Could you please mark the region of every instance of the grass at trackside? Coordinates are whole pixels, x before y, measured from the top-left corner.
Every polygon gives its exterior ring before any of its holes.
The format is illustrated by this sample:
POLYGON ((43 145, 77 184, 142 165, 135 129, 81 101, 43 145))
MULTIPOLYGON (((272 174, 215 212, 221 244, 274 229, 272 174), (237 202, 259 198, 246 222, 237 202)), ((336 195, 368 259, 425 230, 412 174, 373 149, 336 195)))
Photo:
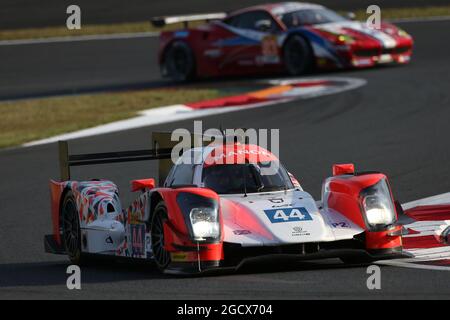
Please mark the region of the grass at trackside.
POLYGON ((136 115, 138 111, 155 107, 198 101, 215 98, 224 95, 220 91, 213 89, 155 89, 130 92, 108 93, 27 100, 4 102, 0 103, 0 148, 16 146, 31 141, 111 122, 132 117, 136 115))
MULTIPOLYGON (((181 28, 181 24, 170 25, 163 29, 153 27, 148 20, 143 22, 123 23, 113 24, 91 25, 82 25, 81 30, 69 30, 63 25, 55 27, 9 30, 0 30, 0 40, 10 40, 21 39, 42 38, 55 37, 74 36, 100 34, 131 33, 156 31, 181 28)), ((381 8, 382 19, 415 18, 421 17, 444 16, 450 16, 450 5, 446 6, 415 7, 407 8, 381 8)), ((358 20, 365 20, 367 15, 365 10, 357 10, 355 13, 358 20)))

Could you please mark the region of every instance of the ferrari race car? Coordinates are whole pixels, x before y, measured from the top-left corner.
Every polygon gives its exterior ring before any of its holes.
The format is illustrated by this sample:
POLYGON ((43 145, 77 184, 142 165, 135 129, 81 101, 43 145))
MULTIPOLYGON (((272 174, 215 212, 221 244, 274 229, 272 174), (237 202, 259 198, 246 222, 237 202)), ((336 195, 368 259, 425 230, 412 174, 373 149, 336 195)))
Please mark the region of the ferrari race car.
POLYGON ((319 5, 306 3, 288 2, 289 3, 267 4, 243 9, 229 14, 219 13, 185 16, 159 17, 152 20, 153 25, 160 26, 175 23, 185 23, 184 29, 162 32, 160 36, 159 59, 162 75, 179 81, 191 79, 195 77, 206 77, 235 75, 268 74, 284 72, 295 76, 303 74, 315 67, 324 69, 337 68, 352 68, 371 67, 379 64, 392 63, 403 64, 409 62, 412 54, 413 40, 406 32, 390 23, 382 22, 379 29, 374 29, 361 22, 353 21, 319 5), (186 23, 198 20, 212 20, 205 25, 189 28, 186 23))
MULTIPOLYGON (((93 256, 153 260, 162 272, 174 274, 192 274, 218 270, 235 270, 247 262, 257 263, 266 259, 278 259, 282 261, 329 258, 339 258, 345 262, 361 262, 402 257, 402 226, 398 224, 397 214, 402 207, 395 204, 386 175, 374 172, 355 172, 352 164, 333 165, 333 175, 323 182, 322 201, 315 201, 310 194, 304 191, 296 178, 284 168, 274 154, 259 146, 236 141, 232 143, 207 145, 186 151, 170 169, 171 148, 81 155, 68 155, 67 142, 60 142, 61 181, 50 181, 53 234, 44 236, 46 252, 68 255, 72 263, 78 264, 93 256), (160 160, 160 178, 165 176, 163 186, 157 187, 154 179, 131 180, 131 191, 137 192, 136 199, 125 209, 120 202, 118 188, 113 182, 105 180, 74 181, 70 179, 70 167, 75 166, 139 160, 160 160), (267 168, 272 168, 272 172, 267 175, 267 168)), ((160 138, 157 145, 163 145, 160 138)))

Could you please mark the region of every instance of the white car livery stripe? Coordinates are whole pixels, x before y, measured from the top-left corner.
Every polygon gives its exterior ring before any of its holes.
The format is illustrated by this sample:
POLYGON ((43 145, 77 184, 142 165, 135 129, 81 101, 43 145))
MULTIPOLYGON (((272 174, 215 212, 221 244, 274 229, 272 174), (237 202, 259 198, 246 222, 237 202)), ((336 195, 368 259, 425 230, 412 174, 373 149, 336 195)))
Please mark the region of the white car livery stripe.
POLYGON ((316 26, 315 27, 322 30, 333 33, 345 33, 344 29, 351 29, 360 32, 373 38, 377 40, 381 43, 384 48, 391 48, 396 47, 397 43, 395 39, 383 31, 370 28, 364 23, 351 21, 345 22, 328 23, 316 26))

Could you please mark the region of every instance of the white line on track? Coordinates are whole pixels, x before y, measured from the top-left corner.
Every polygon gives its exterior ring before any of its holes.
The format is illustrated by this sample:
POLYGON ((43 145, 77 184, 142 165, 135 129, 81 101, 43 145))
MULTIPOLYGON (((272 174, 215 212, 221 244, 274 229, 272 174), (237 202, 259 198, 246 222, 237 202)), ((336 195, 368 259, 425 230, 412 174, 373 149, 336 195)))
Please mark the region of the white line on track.
POLYGON ((424 205, 434 205, 441 204, 450 203, 450 192, 442 194, 441 194, 425 198, 402 204, 403 209, 405 210, 409 209, 413 207, 424 205))
MULTIPOLYGON (((356 78, 334 77, 325 77, 321 78, 297 78, 298 82, 324 80, 343 82, 343 85, 331 86, 327 87, 321 86, 320 91, 313 88, 300 88, 295 96, 287 96, 283 99, 266 101, 243 106, 234 106, 204 109, 193 109, 185 105, 174 105, 150 109, 139 112, 138 116, 132 118, 81 130, 27 143, 21 146, 24 147, 52 143, 61 140, 69 140, 109 133, 134 129, 154 125, 184 120, 230 112, 232 112, 265 106, 282 104, 282 103, 300 99, 306 99, 333 94, 355 89, 365 85, 366 80, 356 78)), ((283 83, 283 79, 268 81, 273 85, 279 85, 283 83)), ((292 82, 295 79, 288 79, 292 82)))
POLYGON ((28 45, 35 44, 46 44, 68 42, 91 41, 111 40, 130 39, 136 38, 155 37, 159 36, 159 32, 141 32, 139 33, 127 33, 105 34, 90 35, 78 36, 66 36, 45 38, 29 39, 8 40, 4 40, 0 41, 0 46, 28 45))
POLYGON ((441 266, 425 265, 414 263, 406 262, 402 262, 402 260, 384 260, 380 261, 374 262, 379 265, 384 265, 397 267, 401 267, 415 269, 433 270, 436 271, 450 271, 450 267, 441 266))
MULTIPOLYGON (((149 37, 158 37, 160 32, 141 32, 139 33, 129 33, 107 34, 102 34, 79 36, 71 36, 53 37, 45 38, 29 39, 7 40, 0 40, 0 46, 28 45, 33 44, 45 44, 65 42, 91 41, 104 40, 114 40, 138 38, 149 37)), ((450 16, 437 16, 435 17, 411 18, 407 18, 387 20, 386 21, 394 23, 419 23, 423 22, 444 21, 450 21, 450 16)))
MULTIPOLYGON (((410 259, 403 259, 383 260, 374 262, 375 264, 416 269, 432 270, 439 271, 450 271, 450 266, 445 266, 427 265, 416 263, 419 262, 437 260, 446 259, 450 259, 450 247, 439 247, 441 248, 419 249, 407 250, 415 255, 415 257, 410 259)), ((450 192, 449 192, 409 202, 401 205, 405 210, 413 207, 426 205, 449 204, 450 202, 450 192)), ((427 224, 426 221, 418 221, 404 227, 409 227, 418 224, 427 224)), ((431 225, 438 223, 438 221, 429 221, 427 222, 431 225)), ((448 221, 439 221, 442 224, 448 223, 448 221)))

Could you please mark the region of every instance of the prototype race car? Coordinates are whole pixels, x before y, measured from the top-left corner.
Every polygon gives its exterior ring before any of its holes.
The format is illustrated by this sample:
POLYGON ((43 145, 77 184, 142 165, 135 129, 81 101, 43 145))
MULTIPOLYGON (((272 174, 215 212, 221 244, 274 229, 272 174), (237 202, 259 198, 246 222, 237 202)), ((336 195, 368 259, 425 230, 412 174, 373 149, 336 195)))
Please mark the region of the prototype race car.
MULTIPOLYGON (((333 166, 333 175, 324 181, 321 201, 316 202, 309 193, 305 192, 294 176, 288 172, 272 153, 258 145, 236 142, 209 145, 185 151, 168 172, 172 147, 161 149, 78 155, 68 155, 67 142, 60 142, 61 181, 50 181, 53 234, 44 236, 46 252, 68 255, 72 263, 81 264, 91 255, 153 260, 161 271, 168 273, 199 273, 215 270, 235 270, 245 263, 268 259, 304 259, 339 258, 345 262, 359 262, 402 257, 402 226, 398 224, 397 215, 399 208, 394 201, 387 177, 380 172, 355 173, 353 164, 338 164, 333 166), (70 179, 70 166, 156 159, 160 160, 160 178, 166 176, 162 187, 156 187, 154 179, 131 180, 131 190, 139 193, 131 205, 124 209, 119 199, 118 187, 112 182, 104 180, 75 181, 70 179), (266 174, 269 167, 273 172, 266 174)), ((156 144, 168 146, 167 138, 163 145, 160 137, 156 144)))
POLYGON ((379 64, 392 63, 403 64, 409 62, 412 54, 413 41, 410 35, 393 24, 382 22, 379 29, 374 29, 361 22, 353 21, 317 4, 286 2, 288 3, 268 4, 243 9, 229 14, 221 13, 165 17, 159 17, 152 20, 153 25, 161 27, 168 24, 184 23, 184 29, 161 32, 160 38, 159 59, 162 75, 180 81, 191 79, 197 77, 208 77, 234 75, 269 74, 284 72, 293 75, 301 75, 315 67, 324 69, 337 68, 357 68, 374 66, 379 64), (199 20, 213 20, 205 25, 189 28, 187 22, 199 20))

